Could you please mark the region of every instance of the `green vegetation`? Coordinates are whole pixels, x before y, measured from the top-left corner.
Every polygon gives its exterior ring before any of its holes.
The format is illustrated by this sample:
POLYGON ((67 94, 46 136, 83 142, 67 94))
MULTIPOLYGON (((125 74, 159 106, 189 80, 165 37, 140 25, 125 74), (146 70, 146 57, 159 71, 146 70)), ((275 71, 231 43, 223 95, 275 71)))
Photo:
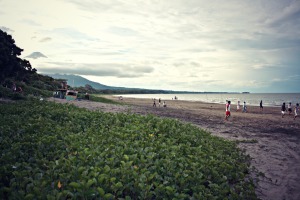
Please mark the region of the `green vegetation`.
POLYGON ((36 69, 32 68, 30 62, 24 59, 19 58, 23 50, 16 45, 14 40, 11 35, 9 35, 1 30, 0 31, 0 98, 8 98, 16 100, 25 99, 31 96, 42 96, 47 97, 52 95, 52 91, 60 87, 60 82, 48 76, 45 76, 38 74, 36 69))
POLYGON ((7 199, 136 199, 256 199, 252 182, 249 178, 249 158, 238 150, 235 143, 212 136, 208 133, 188 124, 184 124, 172 119, 162 119, 152 116, 146 116, 93 112, 70 105, 64 105, 41 101, 21 101, 17 103, 0 103, 0 199, 7 199))
POLYGON ((121 103, 114 101, 110 99, 108 99, 99 95, 90 95, 90 100, 92 101, 104 103, 113 104, 121 104, 121 103))

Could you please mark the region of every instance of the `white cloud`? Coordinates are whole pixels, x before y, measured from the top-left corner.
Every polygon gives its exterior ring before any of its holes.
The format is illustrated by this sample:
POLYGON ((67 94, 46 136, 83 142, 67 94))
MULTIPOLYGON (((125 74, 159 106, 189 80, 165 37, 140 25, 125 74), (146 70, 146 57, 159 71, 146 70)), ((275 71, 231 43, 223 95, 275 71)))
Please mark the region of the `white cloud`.
POLYGON ((2 0, 0 4, 2 11, 0 21, 0 25, 14 30, 13 35, 18 45, 24 49, 24 55, 39 51, 47 55, 47 59, 31 61, 32 65, 40 71, 51 71, 58 69, 65 73, 74 73, 88 76, 107 85, 134 87, 138 85, 147 88, 166 89, 199 90, 199 83, 207 91, 220 89, 225 82, 233 90, 243 91, 250 83, 255 88, 265 88, 273 78, 278 77, 284 72, 288 76, 295 74, 299 67, 300 41, 300 10, 299 1, 293 0, 275 0, 271 2, 246 0, 242 1, 230 0, 226 1, 182 0, 167 1, 151 0, 119 0, 115 1, 105 0, 88 0, 84 1, 74 0, 55 0, 50 2, 30 0, 16 4, 8 0, 2 0), (18 14, 22 13, 21 19, 18 14))

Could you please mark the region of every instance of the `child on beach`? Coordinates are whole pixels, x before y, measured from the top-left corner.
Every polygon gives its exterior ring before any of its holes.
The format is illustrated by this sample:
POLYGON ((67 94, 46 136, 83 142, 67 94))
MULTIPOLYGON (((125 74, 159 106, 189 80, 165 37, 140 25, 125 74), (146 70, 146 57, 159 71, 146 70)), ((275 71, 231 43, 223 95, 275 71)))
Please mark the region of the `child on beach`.
POLYGON ((237 110, 235 111, 239 111, 240 109, 240 101, 238 101, 237 104, 237 110))
POLYGON ((281 107, 281 109, 282 119, 284 117, 286 110, 285 102, 284 102, 281 107))
POLYGON ((228 119, 230 116, 230 107, 231 101, 227 101, 226 106, 225 119, 225 120, 229 120, 228 119))
POLYGON ((289 102, 288 107, 289 116, 292 112, 292 107, 291 102, 289 102))
POLYGON ((161 101, 160 97, 159 100, 159 106, 160 108, 161 101))
POLYGON ((298 115, 299 111, 299 103, 297 103, 294 109, 295 114, 294 117, 294 121, 298 115))
POLYGON ((247 108, 246 103, 244 100, 243 107, 243 112, 247 112, 247 108))
POLYGON ((156 101, 154 97, 153 102, 153 107, 156 107, 156 101))
POLYGON ((163 107, 167 107, 165 100, 163 103, 163 107))

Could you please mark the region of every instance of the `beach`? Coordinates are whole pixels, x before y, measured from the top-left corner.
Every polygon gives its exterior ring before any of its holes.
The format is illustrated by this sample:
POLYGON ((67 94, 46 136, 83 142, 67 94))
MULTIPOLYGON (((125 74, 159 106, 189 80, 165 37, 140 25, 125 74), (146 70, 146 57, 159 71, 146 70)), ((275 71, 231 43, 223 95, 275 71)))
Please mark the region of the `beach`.
POLYGON ((124 98, 120 100, 115 96, 108 95, 104 97, 111 99, 126 105, 120 105, 108 104, 83 100, 79 101, 67 101, 63 99, 56 99, 50 98, 49 101, 53 101, 61 103, 68 103, 91 110, 99 110, 105 112, 124 112, 140 114, 152 114, 161 117, 173 118, 181 121, 185 123, 190 123, 208 131, 213 135, 238 142, 238 147, 252 158, 251 165, 263 175, 256 178, 256 173, 252 173, 253 179, 258 180, 256 193, 260 199, 286 199, 293 200, 300 199, 300 117, 293 120, 294 112, 290 115, 286 114, 282 119, 279 107, 265 107, 263 111, 260 111, 259 106, 247 106, 248 113, 236 112, 236 105, 231 105, 231 116, 228 121, 224 120, 225 112, 225 105, 219 104, 173 100, 166 101, 168 107, 159 106, 156 99, 156 107, 153 107, 153 99, 124 98))

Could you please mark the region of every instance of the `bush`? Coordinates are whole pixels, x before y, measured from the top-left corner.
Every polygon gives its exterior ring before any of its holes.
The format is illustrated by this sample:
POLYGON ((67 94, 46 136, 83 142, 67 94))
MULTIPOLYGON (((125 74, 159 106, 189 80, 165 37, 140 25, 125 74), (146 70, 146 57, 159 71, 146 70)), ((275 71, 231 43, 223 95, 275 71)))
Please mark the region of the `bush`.
POLYGON ((0 87, 0 98, 8 98, 14 100, 23 100, 27 98, 21 93, 15 92, 13 92, 12 89, 1 86, 0 87))
POLYGON ((41 101, 27 101, 4 105, 0 104, 0 132, 1 138, 0 153, 0 199, 110 199, 252 199, 256 199, 253 185, 248 176, 249 170, 249 158, 239 151, 235 143, 216 137, 191 125, 181 123, 175 120, 158 118, 153 116, 146 116, 93 112, 70 105, 64 105, 41 101))

